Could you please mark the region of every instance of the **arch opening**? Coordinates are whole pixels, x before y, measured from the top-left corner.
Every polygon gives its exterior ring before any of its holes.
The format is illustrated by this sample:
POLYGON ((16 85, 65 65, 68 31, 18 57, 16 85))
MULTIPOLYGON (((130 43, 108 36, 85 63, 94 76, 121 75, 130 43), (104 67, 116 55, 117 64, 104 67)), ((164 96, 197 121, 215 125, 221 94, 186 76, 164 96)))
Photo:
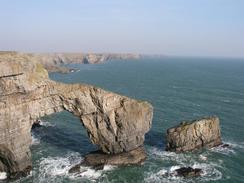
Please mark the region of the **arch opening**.
POLYGON ((32 144, 30 148, 32 156, 32 162, 33 170, 35 170, 35 174, 32 174, 32 179, 37 181, 40 180, 40 177, 46 177, 46 181, 47 180, 53 181, 53 179, 63 179, 58 175, 63 174, 68 177, 72 175, 69 172, 70 169, 81 162, 84 156, 92 151, 96 151, 100 148, 96 145, 91 143, 86 130, 79 118, 73 114, 67 111, 64 111, 56 113, 41 118, 39 119, 41 124, 39 126, 32 128, 31 132, 32 136, 32 144))
MULTIPOLYGON (((33 151, 36 147, 45 149, 50 150, 51 153, 60 151, 65 152, 70 152, 70 151, 79 153, 84 154, 98 149, 98 146, 91 143, 86 130, 81 121, 80 118, 71 113, 67 111, 64 111, 56 113, 40 118, 39 121, 39 125, 37 126, 34 124, 31 131, 32 137, 32 152, 33 150, 32 156, 35 156, 35 151, 33 151)), ((45 155, 56 155, 54 154, 50 154, 47 152, 45 152, 45 155)))

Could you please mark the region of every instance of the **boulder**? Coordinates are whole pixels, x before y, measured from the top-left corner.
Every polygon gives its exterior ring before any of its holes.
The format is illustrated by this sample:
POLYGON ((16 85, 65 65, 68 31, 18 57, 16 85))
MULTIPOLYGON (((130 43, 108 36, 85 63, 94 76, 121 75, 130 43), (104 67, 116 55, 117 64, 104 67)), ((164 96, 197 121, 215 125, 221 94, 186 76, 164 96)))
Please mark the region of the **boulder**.
POLYGON ((100 151, 90 153, 86 155, 83 162, 85 165, 95 167, 99 165, 114 165, 118 166, 129 165, 141 164, 146 158, 146 153, 143 147, 139 147, 135 149, 128 152, 125 152, 117 154, 109 155, 104 153, 100 151))
POLYGON ((191 151, 197 149, 204 148, 202 147, 210 148, 222 144, 220 129, 219 122, 219 118, 214 116, 215 117, 209 117, 196 120, 188 122, 183 122, 178 125, 178 126, 171 128, 167 130, 167 141, 166 150, 169 151, 180 152, 187 151, 191 151))
POLYGON ((182 167, 180 168, 175 170, 177 176, 189 177, 193 177, 200 176, 202 172, 202 170, 198 168, 186 167, 182 167))
POLYGON ((228 144, 224 143, 226 144, 221 144, 220 147, 225 148, 230 148, 231 147, 230 144, 228 144))

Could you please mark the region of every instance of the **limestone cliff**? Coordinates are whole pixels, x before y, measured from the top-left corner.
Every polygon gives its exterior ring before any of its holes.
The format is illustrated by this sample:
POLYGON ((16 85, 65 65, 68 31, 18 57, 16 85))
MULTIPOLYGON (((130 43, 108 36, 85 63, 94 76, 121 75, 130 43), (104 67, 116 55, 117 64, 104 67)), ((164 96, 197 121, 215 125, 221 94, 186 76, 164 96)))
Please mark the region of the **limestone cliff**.
POLYGON ((30 55, 18 53, 0 53, 0 171, 6 171, 9 177, 13 178, 22 175, 31 170, 31 155, 29 147, 31 143, 31 128, 33 123, 40 117, 61 111, 66 110, 80 117, 81 122, 86 129, 92 143, 96 144, 100 147, 102 151, 108 154, 113 154, 130 151, 142 145, 144 141, 144 136, 151 126, 153 110, 151 105, 146 102, 139 101, 94 87, 89 85, 79 84, 73 84, 71 85, 55 82, 49 79, 47 71, 40 64, 35 61, 36 58, 30 55))

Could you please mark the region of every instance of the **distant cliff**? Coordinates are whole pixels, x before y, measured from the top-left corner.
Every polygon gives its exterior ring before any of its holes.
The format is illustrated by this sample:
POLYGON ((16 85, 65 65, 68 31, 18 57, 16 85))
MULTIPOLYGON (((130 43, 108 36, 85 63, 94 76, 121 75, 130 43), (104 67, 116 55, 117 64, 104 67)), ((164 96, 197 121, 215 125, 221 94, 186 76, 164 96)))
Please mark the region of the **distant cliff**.
POLYGON ((47 53, 44 53, 40 54, 31 54, 36 57, 36 60, 40 63, 50 72, 59 72, 66 73, 71 71, 71 68, 68 68, 62 65, 63 64, 75 63, 82 64, 94 64, 103 63, 110 60, 131 60, 139 59, 141 55, 137 54, 112 54, 102 53, 100 54, 92 53, 47 53))
POLYGON ((126 53, 122 54, 112 53, 22 53, 14 51, 0 51, 0 55, 12 55, 19 54, 31 56, 33 61, 41 63, 44 67, 44 68, 48 70, 48 72, 53 72, 68 73, 72 71, 74 69, 66 67, 65 64, 75 63, 76 64, 97 64, 106 62, 112 60, 136 60, 144 56, 137 54, 126 53))

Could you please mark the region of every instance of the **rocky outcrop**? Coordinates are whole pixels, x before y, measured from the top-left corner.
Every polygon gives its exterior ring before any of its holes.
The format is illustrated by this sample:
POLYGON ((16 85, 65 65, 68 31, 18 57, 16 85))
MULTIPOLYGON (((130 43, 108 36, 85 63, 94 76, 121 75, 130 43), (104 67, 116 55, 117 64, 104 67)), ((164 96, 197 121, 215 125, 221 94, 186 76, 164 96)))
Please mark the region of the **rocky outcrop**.
POLYGON ((70 173, 78 173, 80 170, 80 166, 86 166, 91 167, 94 169, 103 169, 104 166, 107 165, 121 166, 134 165, 139 165, 143 163, 147 156, 145 151, 143 147, 139 147, 137 148, 132 150, 128 152, 124 152, 116 154, 110 155, 106 154, 101 151, 98 151, 87 154, 84 159, 80 164, 76 165, 69 170, 70 173))
POLYGON ((131 165, 140 164, 146 159, 146 155, 145 151, 143 147, 139 147, 137 148, 132 150, 128 152, 126 152, 110 155, 104 153, 100 151, 87 154, 84 159, 83 164, 94 167, 101 165, 120 165, 118 166, 125 165, 131 165))
POLYGON ((98 145, 103 152, 107 154, 115 154, 123 152, 128 152, 141 146, 144 141, 144 136, 151 126, 153 109, 149 103, 132 99, 88 85, 76 84, 70 85, 56 82, 49 80, 47 71, 43 68, 41 64, 36 63, 35 57, 26 54, 14 53, 0 53, 0 171, 6 171, 9 177, 14 178, 27 174, 31 168, 31 155, 29 147, 31 143, 31 130, 33 123, 43 116, 65 110, 70 112, 79 117, 82 123, 86 129, 91 142, 98 145))
POLYGON ((175 127, 171 128, 167 130, 167 141, 166 150, 171 151, 180 152, 185 151, 189 151, 197 149, 204 147, 210 148, 221 144, 222 143, 220 130, 219 121, 218 117, 208 117, 210 118, 205 118, 193 121, 187 122, 183 122, 179 125, 175 127))

